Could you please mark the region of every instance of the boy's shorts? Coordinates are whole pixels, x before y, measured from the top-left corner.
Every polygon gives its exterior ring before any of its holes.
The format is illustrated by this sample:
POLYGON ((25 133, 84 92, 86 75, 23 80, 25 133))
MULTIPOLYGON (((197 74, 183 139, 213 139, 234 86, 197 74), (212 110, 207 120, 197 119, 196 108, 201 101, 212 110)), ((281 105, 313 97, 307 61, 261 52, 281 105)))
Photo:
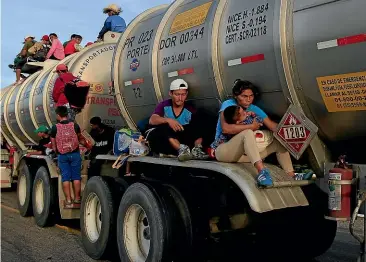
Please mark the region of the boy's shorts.
POLYGON ((78 152, 69 153, 65 154, 60 154, 58 157, 58 166, 61 170, 62 182, 72 181, 77 180, 81 180, 81 158, 79 150, 78 152))

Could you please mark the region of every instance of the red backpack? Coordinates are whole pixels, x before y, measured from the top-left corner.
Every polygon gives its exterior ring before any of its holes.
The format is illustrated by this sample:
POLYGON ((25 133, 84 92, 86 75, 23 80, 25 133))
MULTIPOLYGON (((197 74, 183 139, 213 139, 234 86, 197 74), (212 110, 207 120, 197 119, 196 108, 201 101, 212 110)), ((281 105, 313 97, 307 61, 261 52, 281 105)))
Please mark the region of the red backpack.
POLYGON ((74 122, 70 122, 66 124, 59 124, 61 123, 56 124, 57 130, 56 137, 56 141, 57 149, 59 153, 64 154, 72 152, 78 148, 79 146, 78 136, 77 135, 74 128, 74 122))

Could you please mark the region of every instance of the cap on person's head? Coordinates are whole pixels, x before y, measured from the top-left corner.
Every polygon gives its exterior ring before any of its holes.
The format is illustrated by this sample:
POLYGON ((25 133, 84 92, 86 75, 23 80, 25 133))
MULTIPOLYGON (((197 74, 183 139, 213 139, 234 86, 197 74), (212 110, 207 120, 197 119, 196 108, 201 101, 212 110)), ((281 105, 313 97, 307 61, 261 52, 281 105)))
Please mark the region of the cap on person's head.
POLYGON ((88 42, 85 46, 85 47, 89 46, 93 44, 93 42, 88 42))
POLYGON ((112 11, 118 14, 122 12, 122 10, 118 5, 114 4, 111 4, 107 6, 108 7, 103 8, 103 13, 109 13, 107 12, 112 11))
POLYGON ((56 68, 54 72, 61 71, 67 71, 68 69, 68 67, 64 64, 60 64, 56 66, 56 68))
POLYGON ((46 125, 41 125, 40 127, 33 131, 36 133, 47 133, 49 131, 48 127, 44 126, 46 125))
POLYGON ((90 124, 95 125, 100 125, 102 123, 101 118, 96 116, 97 117, 92 117, 90 120, 90 124))
POLYGON ((29 38, 35 39, 34 38, 36 37, 29 35, 25 37, 24 40, 28 39, 29 38))
POLYGON ((172 81, 170 85, 170 91, 181 90, 186 90, 188 89, 188 85, 187 82, 186 82, 182 79, 177 79, 173 81, 172 81))
POLYGON ((44 35, 41 39, 41 40, 48 41, 49 41, 49 36, 48 35, 44 35))

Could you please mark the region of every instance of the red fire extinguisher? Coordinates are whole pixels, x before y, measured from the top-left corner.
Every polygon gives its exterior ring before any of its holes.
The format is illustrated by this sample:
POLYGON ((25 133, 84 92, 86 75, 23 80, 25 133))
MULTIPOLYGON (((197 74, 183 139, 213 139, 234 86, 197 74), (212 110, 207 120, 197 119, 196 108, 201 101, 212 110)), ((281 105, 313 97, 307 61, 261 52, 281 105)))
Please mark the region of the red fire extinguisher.
POLYGON ((329 184, 328 209, 329 213, 328 214, 327 219, 343 221, 347 221, 351 219, 353 193, 352 189, 353 179, 353 170, 347 164, 345 160, 345 156, 341 156, 336 164, 334 168, 329 171, 328 186, 329 184))

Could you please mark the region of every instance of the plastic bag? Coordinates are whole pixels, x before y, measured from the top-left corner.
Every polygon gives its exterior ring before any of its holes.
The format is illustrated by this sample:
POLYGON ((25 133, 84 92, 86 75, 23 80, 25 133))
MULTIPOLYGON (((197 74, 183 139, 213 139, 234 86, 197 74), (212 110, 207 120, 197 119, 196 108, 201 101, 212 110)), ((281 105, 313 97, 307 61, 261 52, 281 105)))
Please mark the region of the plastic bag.
POLYGON ((145 156, 149 154, 149 148, 145 143, 145 142, 140 139, 139 141, 135 141, 133 138, 132 140, 129 147, 129 154, 133 156, 145 156))

